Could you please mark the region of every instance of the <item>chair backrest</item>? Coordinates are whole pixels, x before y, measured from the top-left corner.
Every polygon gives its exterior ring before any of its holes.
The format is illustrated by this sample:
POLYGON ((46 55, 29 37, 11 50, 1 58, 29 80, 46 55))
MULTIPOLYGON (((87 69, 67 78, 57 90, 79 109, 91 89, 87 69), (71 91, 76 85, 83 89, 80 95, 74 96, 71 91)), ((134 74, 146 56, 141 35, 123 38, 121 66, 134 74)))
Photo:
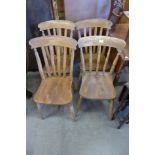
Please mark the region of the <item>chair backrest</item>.
POLYGON ((109 35, 109 30, 111 29, 112 23, 110 20, 102 19, 90 19, 86 20, 82 20, 75 23, 76 28, 78 31, 78 37, 80 38, 84 36, 84 37, 88 36, 92 36, 103 35, 103 34, 105 35, 109 35))
POLYGON ((54 76, 57 77, 63 76, 64 77, 68 76, 72 77, 73 69, 74 53, 77 45, 77 41, 71 38, 70 38, 63 36, 59 36, 51 37, 47 36, 43 36, 41 37, 35 38, 30 40, 29 43, 32 49, 34 49, 37 62, 39 71, 42 79, 43 80, 48 77, 54 76), (46 75, 43 70, 43 65, 40 59, 40 57, 38 53, 39 50, 41 50, 43 57, 47 73, 46 75), (66 65, 67 61, 71 61, 70 62, 70 71, 66 73, 66 65), (47 56, 47 53, 49 53, 49 56, 47 56), (68 59, 69 57, 69 60, 68 59))
POLYGON ((85 57, 87 53, 86 52, 85 47, 88 47, 89 49, 89 72, 90 72, 94 71, 92 69, 92 50, 94 46, 97 46, 97 50, 96 65, 95 71, 98 72, 99 72, 99 68, 101 64, 104 72, 110 72, 112 74, 114 70, 119 57, 120 54, 121 56, 122 51, 124 48, 126 44, 125 41, 120 39, 107 36, 87 36, 89 37, 84 37, 79 39, 78 44, 78 45, 80 49, 81 59, 83 72, 85 72, 87 71, 85 65, 85 57), (117 53, 114 58, 110 65, 110 69, 107 70, 107 66, 109 62, 109 58, 112 51, 112 48, 116 48, 117 49, 117 53), (103 54, 105 55, 104 51, 104 47, 108 48, 105 59, 105 61, 101 62, 101 55, 103 54))
POLYGON ((73 35, 73 31, 75 30, 75 24, 73 22, 65 20, 49 20, 51 21, 46 21, 39 24, 38 25, 38 26, 40 30, 41 32, 42 30, 42 35, 44 36, 48 35, 49 36, 62 36, 71 37, 72 39, 73 35))

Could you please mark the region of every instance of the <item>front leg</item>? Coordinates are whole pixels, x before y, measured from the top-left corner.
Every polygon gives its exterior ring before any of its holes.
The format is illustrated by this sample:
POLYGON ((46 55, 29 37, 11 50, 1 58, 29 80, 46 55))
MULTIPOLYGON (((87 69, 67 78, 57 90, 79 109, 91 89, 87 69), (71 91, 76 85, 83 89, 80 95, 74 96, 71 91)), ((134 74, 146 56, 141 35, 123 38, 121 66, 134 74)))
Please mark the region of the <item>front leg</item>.
POLYGON ((78 116, 78 114, 80 109, 82 98, 82 97, 81 95, 78 101, 76 106, 77 112, 76 112, 78 116))

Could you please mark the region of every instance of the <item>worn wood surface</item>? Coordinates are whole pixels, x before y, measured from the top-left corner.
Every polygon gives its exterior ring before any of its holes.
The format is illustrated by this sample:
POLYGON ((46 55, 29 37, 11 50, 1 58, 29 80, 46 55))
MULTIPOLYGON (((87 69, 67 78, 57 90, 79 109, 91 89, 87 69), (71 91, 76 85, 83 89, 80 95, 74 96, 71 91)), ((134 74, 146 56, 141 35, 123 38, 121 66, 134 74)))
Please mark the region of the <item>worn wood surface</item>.
POLYGON ((77 43, 74 39, 62 36, 48 37, 50 36, 45 36, 36 38, 30 40, 29 43, 32 49, 34 49, 38 65, 38 67, 42 80, 40 85, 34 96, 34 101, 38 103, 51 104, 60 104, 58 105, 64 104, 68 104, 72 99, 72 74, 73 70, 74 52, 76 48, 77 43), (46 69, 46 74, 43 70, 43 65, 40 60, 38 52, 39 47, 42 52, 46 69), (67 69, 67 58, 70 57, 70 62, 68 70, 67 69), (50 59, 47 58, 47 54, 45 50, 45 49, 49 50, 48 52, 50 56, 50 59), (71 51, 70 53, 66 51, 71 51))
POLYGON ((126 44, 124 40, 119 39, 107 36, 91 36, 87 37, 84 37, 79 39, 78 43, 79 49, 80 47, 82 66, 83 72, 82 77, 82 81, 80 89, 80 99, 77 104, 77 108, 79 109, 80 103, 81 98, 94 99, 98 99, 102 100, 103 99, 107 99, 111 100, 110 102, 109 109, 109 119, 111 119, 113 106, 113 100, 116 96, 115 88, 114 87, 113 83, 112 74, 114 70, 118 60, 119 55, 121 54, 126 44), (94 72, 92 69, 92 48, 97 46, 98 52, 96 57, 96 68, 94 72), (89 70, 86 70, 85 64, 85 56, 88 54, 84 52, 84 48, 87 48, 85 47, 89 47, 89 70), (110 68, 107 68, 110 56, 112 52, 111 48, 115 48, 117 49, 117 53, 114 58, 111 64, 110 68), (105 46, 109 49, 108 50, 105 57, 105 61, 100 62, 101 52, 101 46, 103 50, 105 46), (102 71, 99 71, 99 67, 101 63, 102 69, 103 67, 102 71))
POLYGON ((96 72, 90 72, 92 73, 86 72, 82 77, 82 81, 80 91, 80 95, 85 98, 92 99, 111 99, 115 98, 116 94, 113 84, 112 76, 110 74, 106 73, 104 74, 100 72, 101 73, 96 74, 96 72))
POLYGON ((33 98, 36 103, 53 104, 61 105, 70 103, 72 99, 72 88, 71 90, 72 82, 72 78, 68 77, 50 77, 52 78, 48 78, 42 81, 40 85, 33 98))

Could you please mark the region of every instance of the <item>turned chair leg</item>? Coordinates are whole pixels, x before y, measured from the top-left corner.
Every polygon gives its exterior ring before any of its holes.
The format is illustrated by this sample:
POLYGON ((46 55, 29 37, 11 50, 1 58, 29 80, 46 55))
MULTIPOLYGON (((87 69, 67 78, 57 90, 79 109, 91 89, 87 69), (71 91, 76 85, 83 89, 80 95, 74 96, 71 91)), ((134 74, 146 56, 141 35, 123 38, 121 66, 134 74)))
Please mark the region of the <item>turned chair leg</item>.
POLYGON ((76 107, 77 111, 76 113, 77 115, 80 109, 82 98, 82 97, 81 95, 77 103, 76 107))
POLYGON ((42 110, 43 104, 39 103, 37 103, 37 106, 41 119, 45 119, 44 118, 42 110))
POLYGON ((113 107, 114 101, 115 100, 111 99, 109 105, 109 109, 108 116, 109 120, 111 120, 113 115, 113 107))
POLYGON ((76 121, 76 117, 74 108, 73 103, 70 103, 69 106, 70 114, 73 121, 76 121))

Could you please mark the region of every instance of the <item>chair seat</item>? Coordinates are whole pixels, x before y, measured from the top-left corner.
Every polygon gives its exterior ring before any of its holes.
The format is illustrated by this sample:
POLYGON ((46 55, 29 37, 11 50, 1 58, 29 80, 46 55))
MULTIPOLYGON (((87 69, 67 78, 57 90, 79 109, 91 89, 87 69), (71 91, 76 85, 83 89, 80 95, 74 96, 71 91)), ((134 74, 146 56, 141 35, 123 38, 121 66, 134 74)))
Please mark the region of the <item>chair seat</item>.
POLYGON ((96 72, 90 72, 92 73, 86 72, 82 77, 82 82, 80 90, 80 95, 85 98, 92 99, 111 99, 115 98, 116 94, 115 89, 113 85, 112 75, 107 72, 104 73, 99 71, 97 75, 96 72))
POLYGON ((51 77, 44 80, 43 79, 40 85, 33 98, 36 103, 53 104, 61 105, 66 104, 68 104, 72 99, 72 78, 68 76, 66 77, 51 77))

